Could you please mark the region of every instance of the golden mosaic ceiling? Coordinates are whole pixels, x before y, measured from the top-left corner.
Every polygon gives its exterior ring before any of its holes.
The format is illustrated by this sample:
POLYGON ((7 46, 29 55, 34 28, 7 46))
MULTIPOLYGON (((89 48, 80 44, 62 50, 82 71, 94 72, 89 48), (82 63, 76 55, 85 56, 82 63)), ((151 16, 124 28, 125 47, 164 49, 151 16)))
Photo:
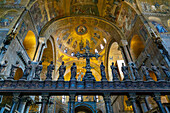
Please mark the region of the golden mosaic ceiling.
POLYGON ((108 36, 105 31, 98 27, 95 27, 86 22, 85 18, 83 21, 82 19, 81 25, 79 22, 74 24, 75 25, 70 25, 62 29, 58 30, 57 31, 57 32, 53 34, 53 37, 55 37, 57 44, 58 48, 63 52, 73 56, 73 54, 77 52, 78 51, 83 52, 83 48, 85 48, 85 46, 88 46, 93 49, 91 51, 95 53, 96 52, 101 52, 104 48, 104 47, 107 42, 107 38, 108 36))

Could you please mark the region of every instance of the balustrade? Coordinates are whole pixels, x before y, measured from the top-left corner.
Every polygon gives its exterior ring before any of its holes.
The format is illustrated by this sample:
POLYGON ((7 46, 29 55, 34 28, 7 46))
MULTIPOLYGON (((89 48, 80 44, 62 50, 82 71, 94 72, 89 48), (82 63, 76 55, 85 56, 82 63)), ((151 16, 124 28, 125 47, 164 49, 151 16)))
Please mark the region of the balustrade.
MULTIPOLYGON (((106 78, 105 67, 102 62, 100 66, 101 73, 101 77, 102 77, 101 81, 96 81, 91 71, 90 61, 90 57, 94 57, 98 58, 99 56, 98 54, 92 55, 94 54, 88 54, 88 48, 86 48, 86 54, 81 54, 79 53, 75 55, 79 58, 84 56, 87 57, 86 67, 83 67, 87 70, 84 78, 81 82, 76 80, 77 68, 75 62, 71 68, 71 77, 70 81, 64 81, 64 74, 66 70, 66 66, 64 66, 64 61, 59 69, 59 79, 56 81, 52 81, 52 73, 54 69, 53 61, 48 67, 47 74, 47 79, 44 81, 39 80, 42 69, 42 62, 38 63, 37 62, 37 66, 33 66, 37 69, 33 69, 37 72, 34 72, 35 76, 32 80, 26 80, 26 78, 18 80, 14 80, 13 77, 15 71, 18 66, 12 66, 10 75, 9 79, 3 80, 0 81, 0 95, 13 95, 13 104, 10 113, 13 113, 16 109, 18 105, 19 99, 19 95, 42 95, 42 102, 41 113, 45 113, 45 111, 48 101, 48 97, 54 95, 69 95, 70 99, 69 100, 69 108, 70 113, 74 113, 75 95, 103 95, 104 97, 106 108, 106 113, 113 113, 113 110, 110 104, 110 96, 115 95, 128 95, 129 99, 132 104, 134 112, 139 113, 136 102, 137 96, 139 96, 141 101, 140 102, 143 112, 148 111, 147 105, 144 101, 145 96, 154 96, 154 99, 158 105, 161 113, 166 113, 161 103, 160 98, 161 95, 170 95, 170 81, 163 79, 159 70, 162 69, 166 76, 170 78, 168 69, 162 64, 160 68, 156 67, 155 65, 151 64, 151 68, 157 77, 158 81, 153 81, 149 74, 149 69, 144 63, 141 67, 143 74, 139 73, 138 70, 139 70, 133 62, 130 67, 123 64, 122 67, 122 71, 124 75, 124 80, 122 81, 119 80, 117 68, 115 67, 113 62, 110 67, 112 71, 113 80, 109 82, 106 78), (131 80, 130 77, 129 69, 133 72, 133 76, 135 76, 135 80, 131 80), (147 81, 142 80, 143 75, 144 75, 147 81)), ((30 68, 26 68, 25 73, 27 74, 23 77, 27 77, 32 68, 30 65, 30 68)), ((19 106, 18 110, 23 112, 24 104, 19 106)), ((26 105, 25 111, 28 111, 28 101, 26 105)))

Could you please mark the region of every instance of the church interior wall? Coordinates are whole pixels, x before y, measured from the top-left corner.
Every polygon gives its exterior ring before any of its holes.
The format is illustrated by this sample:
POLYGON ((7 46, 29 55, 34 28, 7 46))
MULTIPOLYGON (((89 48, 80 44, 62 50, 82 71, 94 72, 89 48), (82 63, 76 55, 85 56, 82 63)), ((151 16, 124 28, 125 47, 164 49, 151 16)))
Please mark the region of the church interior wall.
MULTIPOLYGON (((40 6, 40 3, 36 2, 30 8, 28 12, 23 17, 21 16, 25 10, 21 8, 17 8, 13 9, 4 8, 4 9, 0 8, 0 45, 3 46, 3 39, 5 38, 6 34, 10 34, 17 21, 21 19, 19 26, 16 32, 17 34, 8 47, 7 50, 1 60, 2 61, 8 60, 8 65, 3 74, 8 76, 10 72, 11 65, 16 63, 16 61, 19 61, 21 71, 24 70, 26 64, 30 59, 23 45, 23 42, 29 30, 30 30, 34 33, 36 40, 36 48, 38 48, 39 43, 40 39, 39 36, 45 37, 47 48, 43 50, 44 49, 38 49, 41 51, 36 51, 34 54, 36 54, 36 52, 41 53, 36 57, 43 56, 38 60, 43 60, 45 56, 43 54, 44 53, 47 55, 52 55, 47 59, 46 66, 44 63, 44 70, 43 74, 45 75, 47 68, 46 68, 50 61, 54 61, 54 64, 56 64, 55 71, 54 73, 58 73, 57 70, 59 65, 59 62, 57 66, 57 58, 59 55, 57 51, 56 46, 55 40, 50 35, 63 26, 65 27, 69 24, 75 24, 77 18, 81 19, 81 17, 72 16, 67 18, 64 18, 60 20, 55 19, 51 20, 54 16, 59 15, 57 16, 61 18, 62 12, 58 12, 58 14, 52 14, 48 13, 53 11, 50 9, 47 10, 45 5, 40 6), (49 40, 51 44, 49 54, 44 52, 48 49, 49 45, 49 40), (4 18, 8 20, 7 22, 2 21, 4 18), (21 55, 22 53, 21 58, 18 54, 18 51, 21 55), (8 19, 7 16, 11 16, 8 19), (52 22, 47 22, 50 21, 52 22)), ((116 35, 113 37, 109 37, 108 43, 110 43, 105 47, 109 48, 113 42, 117 42, 120 47, 120 40, 125 38, 128 42, 130 48, 131 39, 137 34, 142 40, 144 44, 145 48, 138 57, 134 60, 139 68, 144 61, 145 61, 146 66, 150 67, 151 62, 154 62, 154 65, 160 66, 161 63, 164 63, 168 67, 167 61, 166 61, 155 43, 152 38, 145 24, 130 5, 124 4, 121 8, 123 9, 119 13, 119 17, 117 18, 117 25, 115 25, 111 24, 102 17, 85 16, 82 18, 87 18, 87 20, 94 18, 94 20, 90 22, 97 26, 110 32, 110 35, 116 35), (147 59, 148 54, 151 56, 147 59), (132 12, 130 14, 126 11, 132 12), (123 31, 117 31, 121 29, 123 31), (127 15, 132 15, 131 17, 127 15), (104 25, 107 23, 109 25, 104 25), (97 19, 97 24, 96 22, 97 19)), ((169 20, 169 16, 156 16, 161 20, 161 24, 167 29, 169 34, 170 29, 169 20)), ((113 103, 113 108, 125 108, 124 104, 120 104, 125 100, 123 96, 118 97, 118 102, 113 103)), ((109 56, 109 50, 105 49, 105 55, 106 57, 100 60, 104 60, 105 64, 107 65, 106 70, 108 70, 110 63, 107 64, 109 56)), ((97 68, 94 72, 96 76, 100 75, 99 72, 99 67, 93 65, 97 68)), ((120 109, 115 109, 115 113, 121 112, 125 112, 120 109)), ((61 106, 57 105, 57 113, 60 112, 61 106)), ((131 108, 126 108, 127 111, 131 112, 131 108)), ((149 16, 145 15, 145 17, 149 20, 150 14, 149 16)), ((154 26, 149 23, 150 26, 155 30, 154 26)), ((166 78, 164 74, 162 74, 162 78, 166 78)), ((71 64, 67 67, 70 68, 72 62, 68 62, 71 64)), ((21 4, 28 4, 26 3, 22 1, 21 4)), ((77 63, 79 67, 83 64, 80 64, 77 63)), ((100 11, 98 15, 103 14, 100 11)), ((98 80, 102 79, 98 76, 98 80)), ((69 69, 66 71, 68 72, 71 70, 69 69)), ((9 5, 8 1, 6 5, 9 5)), ((105 43, 101 43, 105 46, 105 43)), ((53 78, 57 79, 57 76, 53 78)), ((35 55, 34 56, 33 60, 35 59, 35 55)), ((61 11, 65 9, 61 9, 61 11)), ((103 113, 106 111, 102 111, 103 113)), ((54 9, 57 10, 59 9, 54 9)), ((104 106, 103 107, 104 110, 104 106)))

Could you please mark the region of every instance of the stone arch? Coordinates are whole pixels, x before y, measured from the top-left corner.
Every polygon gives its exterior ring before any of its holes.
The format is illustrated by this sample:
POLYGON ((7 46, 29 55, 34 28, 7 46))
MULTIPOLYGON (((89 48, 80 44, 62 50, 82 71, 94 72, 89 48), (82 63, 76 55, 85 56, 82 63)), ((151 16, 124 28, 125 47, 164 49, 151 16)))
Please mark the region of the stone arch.
POLYGON ((104 113, 100 110, 98 110, 97 113, 104 113))
POLYGON ((31 60, 35 59, 34 58, 34 57, 36 50, 36 38, 34 32, 33 33, 30 29, 27 33, 27 34, 23 42, 24 47, 27 53, 31 60))
POLYGON ((148 16, 149 21, 155 21, 159 23, 161 23, 161 19, 157 17, 150 16, 149 18, 148 16))
POLYGON ((130 48, 133 61, 134 59, 135 61, 144 49, 145 47, 145 45, 143 41, 138 35, 134 35, 130 42, 130 48))
MULTIPOLYGON (((108 34, 107 44, 105 44, 105 49, 106 49, 104 54, 105 56, 103 61, 105 66, 107 70, 108 63, 107 65, 107 60, 104 59, 107 59, 108 51, 107 47, 108 48, 109 46, 107 45, 113 42, 121 43, 119 42, 123 39, 126 39, 124 34, 120 29, 118 26, 111 22, 105 19, 100 17, 86 16, 70 16, 72 17, 67 17, 56 20, 57 19, 53 19, 44 26, 40 33, 40 36, 46 38, 47 40, 49 36, 54 33, 58 30, 63 28, 69 25, 74 24, 74 22, 77 22, 77 20, 84 19, 86 19, 87 22, 92 22, 94 25, 95 21, 97 25, 95 26, 101 27, 99 28, 106 30, 109 35, 108 34)), ((108 72, 106 70, 106 75, 107 75, 108 72)))
POLYGON ((83 111, 89 113, 95 113, 95 111, 92 106, 89 105, 84 103, 80 103, 82 104, 77 104, 75 107, 75 113, 79 113, 79 111, 83 111))
POLYGON ((156 29, 158 33, 163 33, 168 32, 166 28, 162 23, 161 19, 157 17, 151 16, 149 17, 148 17, 150 24, 154 30, 155 29, 156 29))
POLYGON ((14 80, 19 80, 23 75, 23 70, 20 68, 18 68, 15 73, 14 80))
POLYGON ((45 76, 47 71, 47 66, 51 64, 50 63, 52 60, 54 65, 55 63, 55 56, 53 43, 52 39, 48 39, 46 42, 46 47, 43 52, 42 56, 41 61, 43 61, 42 66, 43 64, 43 69, 41 75, 41 76, 43 80, 47 77, 45 76))
POLYGON ((66 109, 60 108, 58 112, 59 113, 68 113, 64 110, 66 109))
POLYGON ((111 31, 108 31, 113 33, 111 34, 118 35, 120 36, 118 37, 115 38, 115 39, 118 43, 121 39, 125 39, 125 37, 123 33, 123 31, 122 33, 120 28, 119 30, 119 27, 113 23, 103 18, 99 17, 88 16, 84 16, 82 15, 81 17, 77 16, 72 16, 59 19, 55 20, 57 19, 53 19, 45 25, 44 26, 41 31, 40 34, 40 36, 44 37, 48 39, 49 36, 53 33, 60 27, 67 25, 68 25, 68 22, 69 24, 71 19, 72 19, 76 21, 82 18, 86 18, 90 20, 93 19, 98 21, 98 23, 104 23, 110 26, 110 28, 113 28, 111 29, 108 29, 111 31), (112 29, 113 29, 115 30, 113 32, 112 29), (66 23, 63 23, 64 22, 66 23), (60 24, 61 23, 63 24, 60 24), (54 29, 51 29, 52 28, 54 29))
POLYGON ((113 42, 111 45, 110 49, 109 50, 109 55, 108 59, 109 57, 108 62, 108 72, 109 76, 108 76, 111 81, 112 79, 112 75, 110 66, 110 64, 111 66, 113 61, 115 65, 118 59, 119 60, 123 60, 123 56, 122 55, 121 50, 119 50, 119 44, 117 42, 113 42))

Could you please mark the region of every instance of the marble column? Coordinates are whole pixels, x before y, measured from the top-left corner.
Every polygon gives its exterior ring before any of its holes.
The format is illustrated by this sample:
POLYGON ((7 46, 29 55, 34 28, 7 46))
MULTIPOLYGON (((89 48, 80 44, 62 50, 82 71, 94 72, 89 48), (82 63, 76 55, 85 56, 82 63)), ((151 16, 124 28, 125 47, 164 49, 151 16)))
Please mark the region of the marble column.
POLYGON ((159 93, 154 93, 154 98, 153 98, 156 102, 158 106, 161 113, 166 113, 166 112, 161 102, 161 94, 159 93))
POLYGON ((36 54, 34 60, 36 62, 40 60, 38 59, 42 59, 40 58, 43 53, 41 53, 44 48, 43 49, 43 44, 45 44, 45 37, 39 37, 39 44, 37 48, 36 54))
POLYGON ((47 113, 48 102, 49 100, 49 95, 47 94, 42 94, 42 103, 41 112, 39 113, 47 113))
POLYGON ((105 103, 106 113, 113 113, 113 107, 111 105, 111 99, 110 94, 106 93, 108 94, 104 94, 104 99, 105 103))
POLYGON ((121 40, 121 43, 120 44, 123 50, 122 49, 122 54, 123 52, 124 56, 127 60, 127 62, 129 66, 131 75, 130 78, 133 80, 135 80, 135 77, 133 73, 132 64, 133 62, 130 51, 128 47, 128 43, 127 40, 121 40))
POLYGON ((132 103, 132 105, 134 113, 139 113, 141 111, 138 111, 138 107, 136 103, 136 94, 134 93, 130 93, 128 97, 130 102, 132 103))
POLYGON ((127 59, 127 63, 132 62, 131 54, 129 53, 128 44, 127 40, 121 40, 121 43, 120 44, 123 49, 123 52, 125 56, 127 59))
POLYGON ((145 102, 145 96, 141 95, 139 98, 139 102, 143 113, 147 112, 148 110, 147 106, 145 102))
POLYGON ((29 113, 30 106, 32 105, 32 100, 29 96, 26 100, 27 101, 25 107, 24 113, 29 113))
POLYGON ((13 93, 12 106, 11 105, 10 113, 14 113, 15 111, 16 109, 17 111, 17 107, 19 102, 19 97, 20 93, 13 93))
POLYGON ((153 109, 152 108, 150 105, 148 100, 149 96, 145 96, 145 102, 148 109, 149 110, 153 109))
POLYGON ((164 106, 167 113, 170 113, 170 112, 167 106, 164 106))
POLYGON ((20 113, 24 113, 24 111, 26 104, 27 97, 23 97, 25 96, 21 97, 19 104, 18 110, 20 113))
POLYGON ((69 94, 69 113, 75 113, 75 96, 77 96, 73 93, 74 94, 69 94))

